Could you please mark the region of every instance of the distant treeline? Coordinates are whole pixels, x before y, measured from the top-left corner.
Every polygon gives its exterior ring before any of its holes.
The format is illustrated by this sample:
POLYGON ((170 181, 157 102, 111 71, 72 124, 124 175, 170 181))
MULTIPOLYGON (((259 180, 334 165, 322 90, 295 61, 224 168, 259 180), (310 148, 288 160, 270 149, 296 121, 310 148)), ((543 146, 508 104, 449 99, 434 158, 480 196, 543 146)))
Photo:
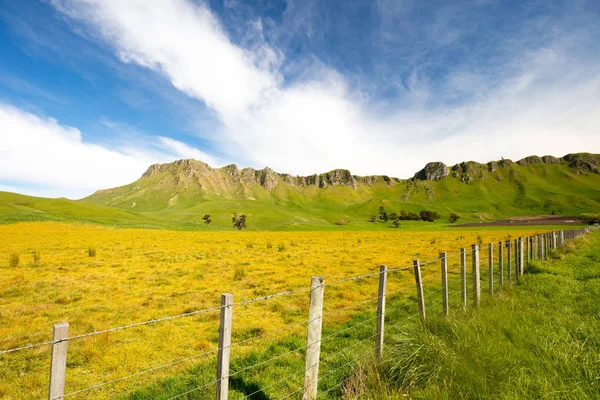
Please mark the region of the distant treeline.
MULTIPOLYGON (((402 210, 398 213, 392 212, 388 213, 382 205, 379 209, 378 214, 373 214, 369 221, 372 222, 376 222, 378 217, 380 221, 386 223, 391 220, 395 227, 399 226, 399 221, 409 221, 407 220, 420 221, 433 222, 441 217, 438 212, 428 210, 424 210, 417 214, 413 212, 402 210)), ((450 216, 450 222, 455 223, 460 217, 456 214, 452 213, 450 216)))

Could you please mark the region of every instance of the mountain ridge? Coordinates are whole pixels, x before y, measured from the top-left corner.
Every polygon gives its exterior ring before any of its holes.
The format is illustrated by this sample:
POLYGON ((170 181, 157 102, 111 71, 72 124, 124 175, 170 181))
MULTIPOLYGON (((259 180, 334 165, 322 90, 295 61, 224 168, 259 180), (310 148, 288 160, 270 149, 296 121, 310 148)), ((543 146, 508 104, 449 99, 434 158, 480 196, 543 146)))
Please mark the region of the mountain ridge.
MULTIPOLYGON (((470 161, 448 166, 441 162, 430 162, 410 179, 399 179, 383 175, 359 176, 342 169, 306 176, 277 173, 271 169, 238 168, 235 164, 215 169, 200 160, 183 160, 150 166, 138 180, 127 185, 101 190, 81 200, 42 199, 0 192, 0 222, 51 220, 78 221, 120 226, 148 226, 181 229, 231 229, 232 213, 244 213, 248 218, 248 230, 288 230, 341 229, 345 225, 351 225, 353 229, 388 229, 388 225, 369 223, 382 205, 389 212, 418 212, 425 210, 437 211, 446 220, 451 213, 458 214, 464 222, 550 214, 569 215, 600 211, 600 154, 576 153, 559 158, 548 156, 529 156, 515 162, 505 159, 483 163, 470 161), (211 214, 213 224, 205 226, 202 216, 211 214)), ((411 226, 412 222, 403 222, 403 226, 411 226)))
MULTIPOLYGON (((486 167, 489 172, 494 172, 499 168, 504 168, 515 164, 511 159, 502 159, 484 164, 473 161, 462 162, 450 167, 439 161, 430 162, 422 169, 414 174, 413 178, 403 179, 382 175, 370 175, 362 176, 352 174, 349 170, 340 168, 318 174, 303 176, 277 172, 268 167, 261 169, 256 169, 249 167, 241 169, 235 164, 230 164, 220 168, 214 168, 202 161, 193 159, 181 159, 169 163, 153 164, 143 173, 141 178, 150 178, 158 174, 166 172, 175 172, 190 175, 197 179, 207 176, 211 173, 222 172, 228 176, 239 179, 242 184, 251 185, 258 184, 269 191, 277 187, 279 178, 288 185, 305 187, 313 185, 321 188, 344 185, 356 189, 359 184, 364 184, 370 186, 377 182, 392 186, 407 180, 440 180, 449 175, 452 170, 454 178, 458 177, 458 172, 467 174, 473 166, 486 167)), ((532 155, 516 161, 517 165, 524 166, 539 164, 566 164, 571 168, 600 174, 600 154, 582 153, 572 153, 559 158, 548 155, 542 156, 532 155)), ((105 193, 113 189, 102 189, 93 194, 105 193)))
POLYGON ((515 162, 505 159, 481 163, 471 161, 459 163, 449 167, 441 162, 430 162, 410 179, 400 179, 384 175, 358 176, 345 169, 335 169, 325 173, 301 176, 275 172, 267 167, 262 169, 240 168, 233 164, 216 169, 201 161, 186 159, 164 164, 154 164, 135 182, 120 187, 99 191, 80 201, 107 206, 144 212, 185 213, 226 209, 230 211, 256 208, 258 203, 290 210, 313 210, 316 215, 324 212, 344 214, 345 210, 372 212, 382 205, 388 204, 417 211, 426 207, 465 213, 465 208, 469 205, 468 213, 473 215, 498 216, 524 215, 532 211, 541 213, 566 209, 586 211, 600 203, 600 191, 593 188, 600 187, 600 154, 576 153, 559 158, 551 156, 529 156, 515 162))

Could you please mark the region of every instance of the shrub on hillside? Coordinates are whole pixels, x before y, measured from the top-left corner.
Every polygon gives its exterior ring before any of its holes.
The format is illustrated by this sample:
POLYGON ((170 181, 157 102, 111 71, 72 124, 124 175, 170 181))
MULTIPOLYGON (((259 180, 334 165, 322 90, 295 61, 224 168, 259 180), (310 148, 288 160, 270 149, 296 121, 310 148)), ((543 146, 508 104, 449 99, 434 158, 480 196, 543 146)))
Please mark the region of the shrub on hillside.
POLYGON ((402 220, 414 220, 416 221, 421 219, 420 216, 415 213, 411 212, 408 212, 404 210, 401 210, 399 214, 399 219, 402 220))
POLYGON ((387 223, 389 219, 389 216, 383 206, 380 206, 379 209, 379 218, 382 222, 387 223))
POLYGON ((600 214, 586 213, 578 215, 578 218, 581 222, 589 224, 593 224, 600 223, 600 214))
POLYGON ((424 210, 420 212, 420 216, 421 220, 429 222, 434 222, 435 220, 440 218, 440 216, 437 212, 433 211, 424 210))
POLYGON ((239 230, 246 228, 246 217, 244 214, 238 215, 237 213, 233 213, 232 221, 233 227, 239 230))

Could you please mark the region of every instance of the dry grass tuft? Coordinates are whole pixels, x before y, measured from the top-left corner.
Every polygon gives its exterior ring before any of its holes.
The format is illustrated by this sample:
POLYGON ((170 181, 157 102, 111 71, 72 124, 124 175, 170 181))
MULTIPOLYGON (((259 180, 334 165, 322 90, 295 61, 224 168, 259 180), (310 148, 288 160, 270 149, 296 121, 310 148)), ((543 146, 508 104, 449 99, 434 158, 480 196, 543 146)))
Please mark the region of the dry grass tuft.
POLYGON ((15 268, 13 267, 17 267, 19 265, 20 259, 19 253, 14 252, 10 254, 9 261, 9 266, 15 268))

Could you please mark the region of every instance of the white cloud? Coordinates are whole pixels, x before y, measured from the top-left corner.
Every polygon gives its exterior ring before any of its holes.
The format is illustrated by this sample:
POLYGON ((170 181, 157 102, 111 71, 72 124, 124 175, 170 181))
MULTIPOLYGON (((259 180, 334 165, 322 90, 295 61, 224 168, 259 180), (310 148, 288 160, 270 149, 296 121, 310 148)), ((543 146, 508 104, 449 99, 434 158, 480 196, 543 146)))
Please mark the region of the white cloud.
MULTIPOLYGON (((562 41, 540 51, 527 49, 515 56, 515 63, 496 67, 493 77, 479 74, 475 71, 458 71, 442 89, 447 93, 435 93, 428 87, 426 78, 415 75, 400 106, 377 104, 363 100, 369 97, 351 90, 343 76, 323 65, 312 63, 296 82, 284 84, 278 71, 282 61, 282 53, 263 42, 260 35, 251 50, 240 49, 228 39, 217 19, 203 2, 197 5, 185 0, 158 1, 140 0, 123 1, 113 0, 54 0, 55 7, 73 18, 94 27, 115 49, 121 60, 150 68, 165 75, 175 87, 196 98, 202 100, 218 114, 224 127, 224 136, 218 138, 222 151, 257 167, 266 165, 283 172, 306 174, 342 167, 361 174, 384 174, 408 177, 428 161, 437 160, 453 163, 471 159, 485 161, 505 157, 520 158, 534 153, 560 155, 578 151, 600 151, 600 136, 597 131, 600 121, 600 73, 598 56, 585 57, 586 52, 575 54, 570 50, 581 37, 565 35, 562 41), (466 101, 431 107, 431 99, 443 95, 451 98, 454 91, 472 93, 466 101)), ((206 159, 207 155, 195 151, 189 152, 181 144, 170 149, 206 159)))
MULTIPOLYGON (((115 45, 118 56, 125 62, 132 62, 162 73, 169 78, 175 87, 191 96, 196 97, 206 102, 208 106, 220 112, 235 113, 260 103, 279 80, 274 72, 255 68, 252 62, 253 54, 231 44, 214 15, 204 5, 196 6, 186 0, 154 1, 141 0, 71 1, 54 0, 53 4, 60 10, 77 19, 81 19, 97 25, 106 39, 115 45)), ((270 58, 265 67, 269 67, 278 60, 273 53, 267 52, 270 58)))
POLYGON ((203 153, 175 140, 163 137, 157 138, 157 145, 154 149, 137 146, 137 154, 133 155, 121 150, 112 150, 102 146, 84 141, 79 130, 59 124, 55 119, 43 118, 7 105, 0 104, 0 180, 14 183, 0 186, 1 189, 34 195, 51 196, 64 196, 72 198, 80 198, 102 188, 108 188, 130 183, 138 179, 151 162, 167 162, 176 158, 203 157, 203 153))
POLYGON ((204 152, 197 149, 179 141, 170 138, 164 137, 158 137, 159 142, 161 147, 164 151, 174 155, 180 159, 189 159, 191 158, 204 161, 208 163, 212 166, 219 166, 222 162, 217 160, 213 157, 204 152))

